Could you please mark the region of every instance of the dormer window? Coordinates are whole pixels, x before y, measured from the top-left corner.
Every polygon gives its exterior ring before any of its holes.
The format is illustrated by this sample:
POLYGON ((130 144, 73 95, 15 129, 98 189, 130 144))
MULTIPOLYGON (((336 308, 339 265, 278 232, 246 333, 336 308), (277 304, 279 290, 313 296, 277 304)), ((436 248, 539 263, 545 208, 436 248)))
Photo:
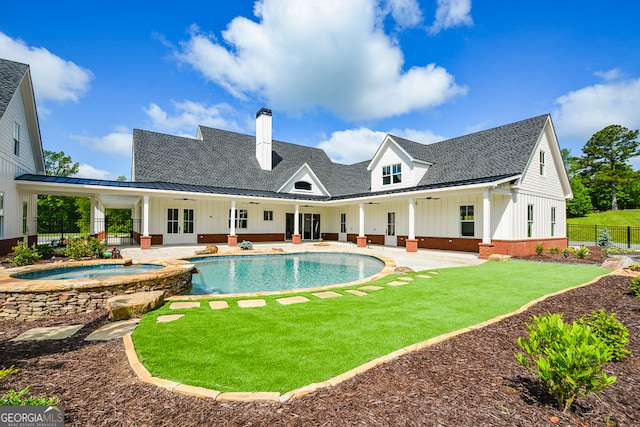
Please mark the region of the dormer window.
POLYGON ((297 181, 296 183, 295 181, 294 187, 296 190, 311 191, 312 191, 312 184, 306 181, 297 181))
POLYGON ((385 185, 400 183, 402 182, 401 163, 391 165, 383 166, 382 169, 382 184, 385 185))

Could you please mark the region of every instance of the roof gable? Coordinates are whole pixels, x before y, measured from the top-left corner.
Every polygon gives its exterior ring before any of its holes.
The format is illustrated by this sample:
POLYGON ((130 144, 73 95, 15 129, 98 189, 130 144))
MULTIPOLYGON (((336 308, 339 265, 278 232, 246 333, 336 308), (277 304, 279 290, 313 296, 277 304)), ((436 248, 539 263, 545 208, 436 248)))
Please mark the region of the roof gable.
POLYGON ((311 168, 307 163, 305 163, 276 191, 279 193, 284 192, 288 193, 305 194, 311 194, 321 196, 329 196, 331 195, 311 168), (301 181, 311 183, 311 190, 306 190, 296 189, 295 184, 301 181))

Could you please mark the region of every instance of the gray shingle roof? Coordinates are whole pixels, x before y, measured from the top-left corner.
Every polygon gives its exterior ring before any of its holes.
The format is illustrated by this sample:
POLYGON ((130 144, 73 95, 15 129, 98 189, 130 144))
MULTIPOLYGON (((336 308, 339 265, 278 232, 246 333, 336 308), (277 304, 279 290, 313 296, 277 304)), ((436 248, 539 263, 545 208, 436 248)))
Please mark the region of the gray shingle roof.
MULTIPOLYGON (((305 162, 311 167, 333 198, 341 199, 350 196, 370 194, 370 174, 367 170, 369 161, 348 165, 333 163, 321 149, 273 140, 273 171, 265 171, 261 169, 255 156, 255 140, 254 136, 200 126, 202 140, 174 136, 135 129, 133 138, 134 175, 137 182, 162 182, 224 189, 228 191, 237 190, 239 194, 274 194, 305 162)), ((390 137, 414 158, 433 164, 416 187, 421 189, 451 187, 466 184, 489 182, 522 174, 550 115, 546 114, 487 130, 427 145, 394 136, 390 137)), ((403 190, 382 191, 396 193, 403 190)))
POLYGON ((0 59, 0 118, 3 116, 9 103, 16 91, 23 77, 28 69, 28 65, 4 59, 0 59))

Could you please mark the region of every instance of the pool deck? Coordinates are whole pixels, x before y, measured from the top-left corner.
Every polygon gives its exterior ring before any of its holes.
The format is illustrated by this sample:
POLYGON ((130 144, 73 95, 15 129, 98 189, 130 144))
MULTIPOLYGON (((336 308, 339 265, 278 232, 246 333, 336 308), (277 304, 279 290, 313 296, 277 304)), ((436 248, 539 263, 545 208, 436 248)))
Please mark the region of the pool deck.
MULTIPOLYGON (((398 267, 408 267, 416 271, 444 268, 477 265, 483 263, 476 253, 420 249, 415 253, 407 253, 404 247, 392 247, 372 245, 364 248, 358 248, 354 243, 335 242, 324 242, 325 246, 320 246, 316 243, 304 243, 297 245, 289 243, 254 243, 254 249, 265 251, 271 249, 281 250, 287 253, 296 252, 345 252, 379 256, 392 259, 398 267)), ((145 251, 137 247, 122 247, 121 252, 123 258, 131 258, 134 263, 138 263, 195 256, 197 251, 203 251, 207 245, 195 245, 153 246, 145 251)), ((237 248, 230 248, 224 244, 217 244, 220 254, 237 248)))

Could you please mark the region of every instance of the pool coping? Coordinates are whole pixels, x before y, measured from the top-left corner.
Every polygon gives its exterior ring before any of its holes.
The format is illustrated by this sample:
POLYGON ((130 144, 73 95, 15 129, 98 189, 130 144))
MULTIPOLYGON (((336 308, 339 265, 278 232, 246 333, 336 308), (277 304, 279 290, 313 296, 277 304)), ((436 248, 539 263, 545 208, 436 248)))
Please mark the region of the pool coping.
POLYGON ((164 388, 172 392, 195 397, 212 399, 217 401, 238 402, 261 402, 284 403, 293 399, 298 399, 321 389, 337 385, 375 367, 392 361, 407 354, 419 351, 455 337, 486 327, 510 317, 517 315, 531 308, 537 304, 551 297, 593 284, 605 276, 616 274, 617 270, 597 277, 588 282, 545 295, 532 301, 513 311, 471 326, 434 337, 402 348, 377 358, 341 374, 322 382, 309 384, 282 394, 278 392, 221 392, 216 390, 184 384, 154 376, 149 372, 139 360, 131 335, 123 336, 123 343, 129 365, 141 382, 164 388))
POLYGON ((158 377, 154 377, 144 366, 138 357, 131 335, 127 335, 122 338, 125 351, 129 365, 138 378, 142 382, 164 388, 172 392, 194 397, 216 400, 222 402, 260 402, 283 403, 293 399, 298 399, 324 388, 335 386, 375 367, 392 361, 410 353, 416 352, 456 337, 488 326, 526 311, 543 301, 554 296, 593 284, 604 277, 615 273, 619 270, 615 270, 597 277, 588 282, 542 296, 513 311, 467 327, 431 338, 402 348, 372 360, 327 380, 306 385, 284 393, 276 392, 223 392, 216 390, 184 384, 158 377))
MULTIPOLYGON (((282 256, 302 254, 343 254, 375 258, 383 262, 384 266, 382 270, 371 276, 361 279, 353 281, 321 286, 283 290, 257 292, 226 294, 179 295, 176 295, 164 299, 166 300, 185 300, 208 299, 225 298, 248 297, 256 297, 297 293, 314 292, 328 289, 352 286, 373 281, 394 273, 397 266, 396 262, 390 258, 374 254, 364 254, 355 252, 343 251, 299 251, 295 252, 268 252, 234 253, 205 254, 187 257, 191 260, 199 258, 231 257, 240 256, 244 257, 259 256, 282 256)), ((185 258, 177 261, 189 262, 185 258)))

